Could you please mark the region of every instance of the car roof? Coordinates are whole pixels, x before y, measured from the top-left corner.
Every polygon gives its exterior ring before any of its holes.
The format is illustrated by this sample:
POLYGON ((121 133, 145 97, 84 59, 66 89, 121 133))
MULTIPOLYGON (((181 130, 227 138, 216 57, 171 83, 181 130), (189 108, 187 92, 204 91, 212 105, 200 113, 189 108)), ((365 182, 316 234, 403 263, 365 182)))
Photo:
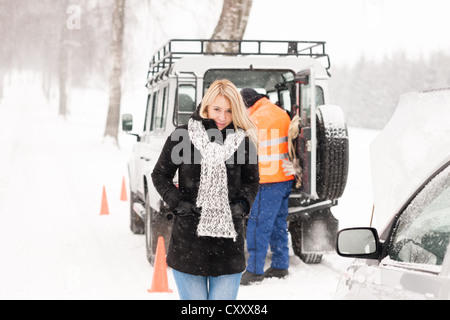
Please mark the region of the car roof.
POLYGON ((414 92, 402 95, 398 106, 390 121, 371 145, 371 161, 373 192, 375 209, 374 214, 374 226, 381 232, 389 224, 393 216, 397 214, 405 204, 430 177, 440 168, 450 161, 450 127, 449 123, 450 115, 450 88, 423 92, 414 92))
POLYGON ((287 57, 264 57, 242 56, 233 57, 227 56, 219 56, 193 56, 185 57, 175 62, 171 71, 172 74, 176 74, 182 72, 194 72, 198 77, 202 77, 209 69, 247 69, 251 68, 256 69, 284 69, 291 70, 298 72, 309 68, 314 67, 316 74, 316 78, 321 79, 325 79, 329 78, 326 68, 318 60, 309 58, 287 57))
POLYGON ((328 76, 331 65, 329 56, 326 52, 326 42, 322 41, 262 40, 232 40, 228 39, 224 40, 216 39, 171 39, 158 50, 154 54, 150 60, 147 79, 147 87, 163 79, 176 69, 181 68, 180 72, 189 73, 197 78, 203 76, 205 69, 205 64, 211 64, 209 68, 216 68, 216 64, 228 69, 238 68, 245 69, 251 68, 256 61, 261 62, 263 57, 269 63, 257 68, 272 69, 279 69, 279 64, 286 62, 301 61, 307 63, 306 67, 303 66, 298 70, 293 71, 302 71, 312 66, 317 66, 317 73, 320 77, 322 73, 322 66, 311 60, 321 60, 325 65, 325 69, 328 76), (194 62, 191 66, 183 67, 189 59, 194 62), (221 63, 225 61, 239 64, 237 65, 231 65, 221 63), (228 48, 230 45, 234 48, 231 53, 228 48), (252 61, 255 57, 260 59, 252 61), (245 65, 240 65, 241 61, 245 65), (185 58, 187 59, 180 63, 185 58), (174 66, 176 63, 178 67, 174 66))

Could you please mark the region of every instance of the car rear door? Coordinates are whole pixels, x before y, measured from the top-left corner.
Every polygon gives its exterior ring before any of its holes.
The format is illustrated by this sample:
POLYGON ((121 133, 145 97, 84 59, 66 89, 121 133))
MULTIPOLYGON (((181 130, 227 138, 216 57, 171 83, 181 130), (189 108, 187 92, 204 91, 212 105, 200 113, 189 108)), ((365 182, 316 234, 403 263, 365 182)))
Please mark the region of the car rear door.
POLYGON ((313 198, 318 198, 316 190, 316 165, 317 161, 316 148, 317 145, 316 110, 317 105, 316 96, 315 73, 313 67, 300 71, 296 74, 295 81, 295 89, 296 105, 298 106, 298 110, 293 111, 301 117, 301 131, 299 137, 299 148, 303 151, 298 153, 303 157, 302 161, 303 165, 303 175, 302 180, 303 188, 303 192, 309 195, 313 198))

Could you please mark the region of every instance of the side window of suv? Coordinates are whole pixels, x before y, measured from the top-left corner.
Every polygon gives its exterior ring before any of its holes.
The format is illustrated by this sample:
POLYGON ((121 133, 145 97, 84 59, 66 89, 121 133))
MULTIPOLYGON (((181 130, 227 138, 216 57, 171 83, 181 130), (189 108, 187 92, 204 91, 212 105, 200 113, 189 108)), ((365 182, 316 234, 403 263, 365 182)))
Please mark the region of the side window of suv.
POLYGON ((165 128, 168 100, 168 87, 165 87, 161 90, 155 91, 153 95, 151 103, 152 105, 152 115, 151 122, 150 131, 152 131, 165 128))
POLYGON ((192 114, 196 108, 196 89, 193 85, 185 84, 181 84, 178 89, 178 104, 176 109, 177 111, 174 116, 174 121, 175 125, 182 125, 187 124, 192 114))
POLYGON ((151 118, 149 119, 150 121, 150 131, 153 131, 155 128, 155 120, 157 112, 157 104, 159 95, 159 91, 155 91, 152 96, 151 99, 151 101, 149 101, 151 108, 151 118))
MULTIPOLYGON (((306 85, 302 84, 301 86, 300 99, 300 103, 303 108, 306 112, 306 115, 303 116, 304 120, 305 122, 305 119, 308 124, 310 124, 310 112, 311 106, 310 104, 312 91, 311 86, 309 83, 306 85)), ((316 85, 316 105, 317 107, 323 105, 324 105, 325 101, 324 100, 324 91, 322 87, 316 85)))
POLYGON ((391 260, 412 264, 441 266, 443 262, 449 246, 450 234, 450 165, 447 168, 430 181, 414 199, 401 216, 396 224, 391 244, 388 250, 388 254, 391 260))
POLYGON ((145 116, 144 127, 143 131, 146 132, 148 127, 149 129, 149 112, 151 112, 151 95, 149 94, 147 99, 147 103, 145 116))

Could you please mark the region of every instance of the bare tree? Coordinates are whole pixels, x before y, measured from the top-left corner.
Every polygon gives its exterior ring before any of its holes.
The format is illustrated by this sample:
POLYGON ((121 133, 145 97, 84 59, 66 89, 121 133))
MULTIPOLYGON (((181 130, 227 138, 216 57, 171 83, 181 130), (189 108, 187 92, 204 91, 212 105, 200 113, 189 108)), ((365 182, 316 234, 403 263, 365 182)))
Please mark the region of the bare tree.
MULTIPOLYGON (((7 58, 9 51, 6 46, 2 45, 0 48, 0 103, 3 97, 4 84, 4 80, 6 72, 6 65, 10 62, 7 58)), ((7 3, 4 2, 0 2, 0 30, 2 30, 2 41, 6 43, 10 43, 10 37, 6 23, 8 22, 7 17, 7 3)))
MULTIPOLYGON (((59 48, 59 115, 67 118, 69 112, 68 107, 70 100, 70 94, 72 86, 71 82, 73 75, 73 71, 71 67, 72 63, 72 54, 75 49, 81 46, 76 37, 75 34, 79 33, 80 25, 79 21, 80 17, 81 9, 73 11, 73 7, 80 8, 79 5, 72 5, 73 0, 67 0, 58 3, 58 10, 60 18, 56 20, 60 25, 61 30, 59 48)), ((49 99, 50 93, 51 72, 45 74, 44 67, 43 68, 43 91, 49 99)), ((44 57, 43 59, 46 63, 46 68, 48 68, 49 62, 48 58, 44 57)), ((46 47, 49 47, 48 42, 46 47)), ((49 4, 47 4, 48 9, 49 4)))
MULTIPOLYGON (((242 40, 246 29, 252 5, 253 0, 224 0, 222 12, 217 25, 211 38, 213 40, 242 40)), ((231 52, 237 52, 239 48, 236 43, 218 42, 208 44, 206 51, 231 52)))
POLYGON ((104 137, 112 137, 117 145, 118 141, 118 130, 120 119, 121 95, 121 85, 122 65, 123 43, 125 24, 124 22, 125 18, 125 0, 115 0, 114 4, 112 24, 112 37, 111 44, 112 66, 109 83, 109 107, 106 125, 104 135, 104 137))
MULTIPOLYGON (((68 92, 69 64, 69 44, 68 31, 65 24, 66 23, 62 23, 62 31, 61 29, 59 60, 59 115, 66 118, 68 110, 67 108, 68 96, 68 92)), ((65 3, 69 5, 69 2, 65 3)))

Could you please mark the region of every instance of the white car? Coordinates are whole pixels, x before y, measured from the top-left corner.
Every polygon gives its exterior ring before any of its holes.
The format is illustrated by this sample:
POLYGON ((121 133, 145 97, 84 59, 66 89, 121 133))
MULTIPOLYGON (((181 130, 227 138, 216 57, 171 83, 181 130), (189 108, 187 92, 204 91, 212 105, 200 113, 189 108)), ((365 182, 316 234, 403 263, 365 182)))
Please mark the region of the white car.
POLYGON ((450 88, 419 93, 411 93, 402 96, 398 107, 391 121, 371 145, 371 160, 374 197, 374 227, 346 229, 339 232, 337 242, 337 251, 340 256, 357 258, 340 281, 336 294, 336 299, 450 299, 450 121, 450 88))

